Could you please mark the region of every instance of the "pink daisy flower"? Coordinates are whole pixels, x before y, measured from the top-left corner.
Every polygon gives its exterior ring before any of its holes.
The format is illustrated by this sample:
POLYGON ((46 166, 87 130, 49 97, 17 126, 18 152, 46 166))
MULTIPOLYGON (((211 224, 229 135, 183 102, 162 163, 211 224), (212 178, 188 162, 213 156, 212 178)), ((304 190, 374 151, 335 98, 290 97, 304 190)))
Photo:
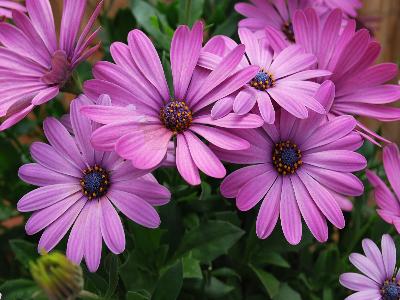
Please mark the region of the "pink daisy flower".
POLYGON ((375 243, 369 239, 363 239, 362 245, 365 255, 357 253, 352 253, 349 258, 350 262, 363 274, 355 273, 345 273, 341 275, 339 281, 344 287, 357 292, 345 298, 345 300, 397 300, 400 296, 400 273, 396 271, 396 247, 393 240, 390 235, 386 234, 382 236, 381 245, 381 252, 375 243))
MULTIPOLYGON (((324 109, 314 96, 320 84, 308 80, 314 78, 332 74, 327 71, 310 69, 316 64, 316 57, 312 54, 305 53, 301 47, 294 45, 286 48, 274 56, 264 39, 257 39, 256 35, 246 28, 241 28, 239 32, 240 41, 246 46, 247 59, 242 60, 240 67, 256 66, 259 72, 235 95, 230 95, 216 103, 212 112, 214 118, 220 117, 223 112, 233 111, 240 115, 246 114, 251 111, 256 103, 259 111, 265 122, 271 124, 275 122, 275 111, 274 106, 281 107, 296 117, 303 119, 308 117, 308 109, 324 114, 324 109)), ((229 38, 217 36, 210 41, 203 51, 198 64, 204 68, 214 69, 221 59, 217 52, 212 53, 213 49, 227 48, 226 52, 237 46, 235 42, 229 38)))
MULTIPOLYGON (((159 215, 153 206, 166 204, 170 199, 170 192, 158 183, 153 176, 142 170, 134 169, 130 163, 123 160, 114 152, 104 152, 93 149, 90 143, 90 135, 98 125, 90 121, 80 113, 80 107, 91 102, 86 97, 82 96, 71 103, 71 122, 73 130, 73 137, 59 121, 51 117, 44 120, 44 131, 50 145, 39 142, 33 143, 31 147, 31 155, 36 162, 22 166, 19 171, 20 178, 26 182, 40 187, 23 196, 16 205, 21 212, 34 212, 26 224, 26 232, 31 235, 44 230, 38 245, 39 250, 51 251, 72 227, 68 240, 67 256, 78 265, 84 257, 90 271, 96 271, 100 263, 103 239, 109 249, 117 255, 125 250, 125 234, 117 209, 136 223, 149 228, 157 228, 160 224, 159 215)), ((110 105, 109 97, 102 97, 99 102, 103 105, 110 105)))
POLYGON ((0 90, 0 117, 6 120, 0 125, 0 130, 5 130, 18 122, 32 111, 34 107, 45 103, 56 97, 71 78, 72 73, 75 68, 97 50, 100 44, 90 48, 90 44, 95 38, 99 29, 95 30, 91 35, 91 29, 101 9, 102 4, 100 3, 84 28, 80 35, 78 35, 86 6, 86 0, 64 0, 59 40, 57 38, 52 9, 49 0, 26 0, 28 16, 19 11, 13 10, 13 17, 14 25, 4 22, 0 24, 0 76, 2 83, 0 90))
POLYGON ((21 4, 11 0, 0 0, 0 17, 5 17, 11 19, 12 17, 12 11, 15 10, 19 11, 23 13, 26 12, 26 8, 21 4))
POLYGON ((345 15, 344 17, 348 17, 355 18, 357 17, 357 10, 361 8, 363 3, 359 0, 313 0, 315 1, 311 1, 311 5, 317 12, 319 16, 329 15, 330 12, 335 9, 341 9, 345 15))
MULTIPOLYGON (((352 132, 357 123, 352 116, 342 116, 329 121, 321 115, 314 113, 306 120, 297 119, 281 109, 277 117, 276 123, 272 125, 266 124, 260 129, 242 131, 238 130, 238 134, 249 141, 250 148, 243 151, 227 151, 220 149, 214 150, 222 160, 233 163, 248 165, 227 176, 221 184, 221 194, 228 198, 236 198, 236 206, 243 211, 249 210, 261 202, 256 223, 256 233, 259 238, 265 239, 272 233, 279 216, 285 237, 290 244, 299 244, 302 234, 302 216, 311 232, 319 242, 325 242, 328 238, 328 229, 326 219, 340 229, 346 225, 342 209, 348 210, 352 209, 351 202, 345 197, 362 195, 364 189, 362 183, 352 172, 364 169, 367 163, 363 156, 355 152, 362 144, 362 139, 358 133, 352 132)), ((329 105, 333 97, 333 84, 327 80, 321 87, 316 96, 322 103, 329 105)))
POLYGON ((383 163, 386 175, 392 188, 392 192, 387 186, 386 183, 379 178, 374 171, 367 170, 367 177, 374 189, 375 200, 378 206, 377 212, 386 222, 395 226, 396 230, 400 233, 400 177, 399 179, 400 171, 400 155, 398 147, 394 144, 385 147, 383 151, 383 163))
POLYGON ((171 46, 171 62, 174 93, 170 94, 159 57, 150 39, 142 32, 138 30, 131 31, 128 37, 128 45, 121 43, 114 43, 111 47, 111 53, 116 64, 101 62, 95 65, 93 73, 96 79, 85 83, 85 93, 90 97, 96 97, 102 93, 110 95, 114 105, 135 105, 137 113, 143 117, 137 120, 137 115, 123 107, 109 107, 95 106, 83 108, 82 112, 92 119, 106 125, 94 132, 92 142, 95 147, 104 150, 115 150, 123 159, 131 160, 134 166, 141 169, 151 169, 160 164, 165 158, 169 142, 172 138, 176 139, 176 166, 183 178, 192 185, 201 184, 199 170, 212 177, 223 178, 226 173, 224 166, 209 147, 198 136, 226 150, 246 149, 250 146, 247 141, 227 131, 226 128, 254 128, 262 125, 263 121, 259 116, 252 114, 241 116, 231 114, 214 121, 210 115, 210 105, 236 91, 255 76, 259 68, 252 66, 238 70, 237 68, 244 55, 244 45, 239 45, 221 60, 220 64, 211 72, 196 67, 202 47, 203 27, 202 22, 197 22, 191 31, 187 26, 180 26, 175 32, 171 46))
POLYGON ((257 37, 263 37, 265 34, 265 26, 272 26, 280 35, 283 38, 291 43, 295 42, 292 23, 292 19, 296 10, 305 8, 309 6, 309 0, 250 0, 251 4, 249 3, 241 2, 235 5, 235 10, 247 18, 242 20, 238 23, 239 28, 246 28, 256 33, 257 37))
MULTIPOLYGON (((321 22, 314 9, 308 9, 304 11, 298 11, 294 18, 294 30, 297 43, 303 46, 307 52, 315 54, 318 61, 318 68, 331 71, 333 75, 326 77, 336 85, 335 98, 330 113, 335 116, 348 114, 349 115, 368 117, 382 121, 392 121, 400 119, 400 109, 388 105, 400 99, 400 85, 386 83, 397 76, 398 72, 397 64, 390 63, 375 64, 381 49, 379 43, 372 39, 367 29, 355 30, 355 21, 351 19, 341 33, 341 26, 342 14, 340 10, 336 10, 330 13, 325 22, 321 22)), ((273 41, 272 45, 276 50, 283 49, 288 43, 268 29, 267 34, 273 41)), ((358 127, 370 135, 381 138, 367 128, 359 122, 358 127)))

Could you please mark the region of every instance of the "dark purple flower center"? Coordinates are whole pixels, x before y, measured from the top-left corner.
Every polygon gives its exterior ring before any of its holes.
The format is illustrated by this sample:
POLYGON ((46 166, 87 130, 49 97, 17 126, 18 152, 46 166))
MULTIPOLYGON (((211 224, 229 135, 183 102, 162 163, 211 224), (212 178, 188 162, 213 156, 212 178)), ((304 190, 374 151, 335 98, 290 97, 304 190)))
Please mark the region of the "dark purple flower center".
POLYGON ((281 29, 283 33, 284 33, 286 37, 290 42, 295 43, 295 36, 293 28, 293 26, 292 22, 288 21, 283 24, 281 29))
POLYGON ((250 82, 250 85, 254 88, 261 91, 265 91, 270 88, 274 86, 274 80, 271 74, 268 73, 261 69, 256 75, 250 82))
POLYGON ((82 191, 85 196, 90 200, 104 196, 107 192, 110 185, 109 174, 106 170, 96 164, 94 167, 89 167, 83 171, 84 174, 80 182, 82 187, 82 191))
POLYGON ((172 100, 163 107, 161 108, 160 113, 160 119, 166 128, 174 132, 175 134, 183 132, 189 128, 192 122, 192 112, 184 101, 172 100))
POLYGON ((396 300, 400 299, 400 285, 397 283, 395 278, 391 279, 393 280, 386 280, 384 284, 381 289, 382 297, 383 295, 383 300, 396 300))
POLYGON ((281 142, 276 144, 274 149, 272 153, 272 161, 274 166, 278 173, 282 175, 286 175, 293 174, 302 164, 301 156, 302 158, 301 152, 297 145, 289 141, 281 142))

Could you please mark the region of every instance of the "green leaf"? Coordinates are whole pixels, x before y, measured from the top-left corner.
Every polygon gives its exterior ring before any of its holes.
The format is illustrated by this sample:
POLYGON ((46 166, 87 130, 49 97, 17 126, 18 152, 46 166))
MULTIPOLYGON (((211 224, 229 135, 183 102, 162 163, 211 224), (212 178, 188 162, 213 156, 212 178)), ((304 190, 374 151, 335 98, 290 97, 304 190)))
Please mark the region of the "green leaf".
POLYGON ((126 300, 148 300, 150 299, 150 295, 144 295, 147 294, 147 290, 146 292, 142 291, 128 291, 126 296, 126 300))
POLYGON ((117 255, 109 254, 106 258, 105 264, 106 264, 107 271, 109 276, 108 288, 106 294, 104 298, 107 299, 111 299, 113 295, 116 290, 118 283, 119 276, 118 272, 119 264, 119 260, 117 255))
MULTIPOLYGON (((255 273, 263 285, 267 292, 270 297, 273 298, 278 294, 280 284, 278 280, 271 274, 265 271, 254 266, 250 266, 251 268, 255 273)), ((288 298, 286 299, 290 299, 292 298, 288 298)))
POLYGON ((29 262, 34 260, 38 257, 37 246, 29 242, 22 240, 11 240, 10 242, 10 246, 15 255, 16 258, 25 268, 29 268, 29 262))
POLYGON ((179 23, 182 24, 186 24, 190 26, 192 26, 195 22, 197 20, 202 16, 204 7, 204 0, 179 0, 179 23))
POLYGON ((39 294, 40 290, 37 286, 35 282, 31 280, 21 279, 14 280, 10 280, 6 282, 0 286, 0 291, 5 300, 22 300, 31 299, 33 294, 39 294))
POLYGON ((261 264, 274 265, 280 267, 286 268, 290 268, 290 264, 279 254, 275 252, 266 251, 262 251, 253 256, 252 258, 252 262, 257 265, 261 264))
POLYGON ((190 257, 185 257, 182 259, 183 267, 183 278, 195 278, 202 279, 203 277, 201 270, 200 263, 198 260, 190 257))
POLYGON ((302 299, 299 293, 298 293, 290 287, 287 283, 283 283, 280 288, 277 296, 272 299, 277 300, 289 300, 287 299, 294 300, 300 300, 302 299))
POLYGON ((235 226, 230 223, 222 221, 208 221, 203 223, 198 227, 190 231, 185 234, 176 255, 178 257, 192 251, 192 256, 202 262, 210 262, 221 255, 226 254, 231 247, 241 238, 245 231, 235 226))
POLYGON ((157 283, 156 287, 151 299, 154 300, 173 300, 178 298, 183 282, 183 270, 182 261, 180 260, 166 270, 157 283))
POLYGON ((230 285, 226 284, 215 277, 211 277, 210 281, 209 282, 205 287, 205 292, 208 297, 207 299, 221 298, 226 297, 223 299, 230 299, 226 296, 235 289, 234 288, 234 287, 230 285))
POLYGON ((161 13, 153 6, 145 1, 141 0, 131 0, 131 10, 137 21, 150 35, 154 37, 154 41, 161 47, 166 50, 169 50, 172 37, 173 33, 173 30, 168 24, 166 17, 161 13))

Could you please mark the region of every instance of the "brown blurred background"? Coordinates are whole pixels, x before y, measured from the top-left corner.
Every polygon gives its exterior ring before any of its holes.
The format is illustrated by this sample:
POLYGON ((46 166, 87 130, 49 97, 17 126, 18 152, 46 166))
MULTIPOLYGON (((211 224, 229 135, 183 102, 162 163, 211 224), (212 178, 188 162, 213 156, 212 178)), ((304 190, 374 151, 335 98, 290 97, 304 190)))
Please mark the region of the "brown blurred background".
MULTIPOLYGON (((382 45, 382 51, 380 61, 400 63, 400 0, 363 0, 364 5, 360 13, 360 17, 363 22, 374 29, 376 39, 380 41, 382 45)), ((400 121, 383 124, 383 135, 393 141, 400 143, 400 121)), ((104 7, 108 14, 112 17, 118 9, 128 6, 129 0, 105 0, 104 7)), ((62 4, 63 0, 50 0, 55 6, 55 15, 56 19, 60 18, 62 9, 62 4)), ((381 124, 378 122, 368 120, 366 123, 373 129, 377 129, 381 124)), ((88 16, 99 1, 97 0, 89 0, 90 9, 87 10, 88 16)), ((163 0, 166 2, 170 2, 170 0, 163 0)))

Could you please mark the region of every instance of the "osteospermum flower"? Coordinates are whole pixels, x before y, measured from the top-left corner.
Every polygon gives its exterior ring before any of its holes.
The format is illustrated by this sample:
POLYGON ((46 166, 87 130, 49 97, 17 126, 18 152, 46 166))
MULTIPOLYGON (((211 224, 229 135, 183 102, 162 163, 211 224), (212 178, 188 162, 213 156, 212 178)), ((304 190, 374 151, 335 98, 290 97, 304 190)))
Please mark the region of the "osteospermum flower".
POLYGON ((250 30, 254 31, 259 38, 264 36, 264 31, 266 26, 271 26, 279 32, 280 36, 291 43, 295 43, 295 39, 293 30, 292 19, 296 10, 305 8, 309 6, 309 0, 250 0, 251 4, 249 3, 242 2, 235 5, 235 10, 247 18, 243 19, 238 24, 240 28, 247 28, 250 30))
MULTIPOLYGON (((116 208, 133 221, 148 228, 157 228, 160 223, 160 218, 153 206, 162 205, 169 201, 170 193, 166 188, 158 184, 153 176, 141 170, 134 169, 130 163, 124 161, 114 152, 95 151, 90 144, 90 135, 98 125, 91 122, 79 112, 81 106, 90 102, 87 98, 81 97, 71 103, 71 120, 74 136, 55 118, 49 117, 44 122, 44 131, 50 145, 40 142, 32 143, 31 154, 36 163, 23 165, 19 171, 20 178, 26 182, 40 187, 23 196, 16 205, 20 212, 34 212, 26 224, 26 232, 31 235, 44 230, 38 245, 39 250, 51 251, 68 231, 72 227, 67 246, 67 257, 77 264, 84 258, 90 271, 96 271, 100 263, 103 240, 112 252, 118 254, 124 251, 125 245, 124 229, 116 208)), ((101 99, 101 105, 108 105, 106 96, 101 99)))
POLYGON ((0 130, 4 130, 18 122, 32 111, 34 107, 45 103, 57 96, 60 91, 69 83, 73 70, 98 49, 99 44, 90 48, 90 44, 95 38, 99 28, 91 35, 91 29, 101 9, 100 3, 84 28, 80 35, 78 35, 87 0, 64 0, 63 12, 59 38, 58 42, 51 6, 49 0, 26 0, 28 16, 19 11, 13 10, 13 17, 14 25, 4 22, 0 24, 0 76, 2 83, 0 87, 0 117, 6 120, 0 125, 0 130))
POLYGON ((26 8, 21 4, 11 0, 1 0, 0 3, 0 17, 12 18, 12 11, 15 10, 22 12, 26 12, 26 8))
MULTIPOLYGON (((335 97, 330 112, 332 116, 345 115, 364 116, 383 121, 392 121, 400 119, 400 109, 388 105, 400 99, 400 86, 396 84, 386 84, 398 74, 397 64, 391 63, 374 64, 381 51, 379 43, 372 39, 367 29, 356 30, 355 20, 350 20, 342 32, 341 26, 342 14, 341 10, 334 10, 322 23, 314 9, 307 9, 296 12, 293 23, 296 40, 298 44, 303 46, 307 52, 316 54, 318 62, 318 68, 331 71, 332 75, 325 78, 334 82, 336 88, 335 97)), ((273 46, 281 48, 286 42, 277 35, 267 30, 267 34, 272 41, 273 46)), ((359 122, 358 127, 370 135, 377 137, 377 135, 359 122)))
POLYGON ((324 15, 328 15, 332 10, 337 9, 341 9, 345 15, 345 17, 349 17, 353 18, 357 17, 357 10, 361 8, 363 3, 359 0, 312 0, 314 1, 310 1, 311 6, 316 9, 319 15, 324 16, 324 15))
POLYGON ((400 172, 400 154, 397 145, 393 144, 385 147, 383 151, 383 163, 386 175, 392 188, 391 190, 387 187, 386 183, 379 178, 374 171, 367 170, 367 177, 374 189, 375 200, 378 206, 377 212, 386 222, 395 226, 396 230, 400 233, 400 182, 399 178, 400 172))
POLYGON ((381 252, 377 246, 371 239, 363 239, 362 245, 365 255, 356 253, 352 253, 349 258, 351 263, 363 274, 355 273, 345 273, 340 276, 340 283, 345 287, 356 292, 344 300, 396 300, 400 298, 400 274, 396 272, 396 248, 393 240, 390 235, 386 234, 382 236, 381 252))
MULTIPOLYGON (((242 60, 240 67, 244 68, 250 65, 258 67, 258 72, 234 97, 230 95, 216 103, 212 112, 213 117, 217 118, 231 110, 240 115, 246 114, 251 111, 256 103, 259 111, 265 122, 271 124, 275 122, 275 112, 274 105, 281 107, 296 117, 304 119, 308 117, 308 109, 321 113, 325 113, 324 107, 313 97, 320 84, 308 80, 317 77, 330 75, 332 73, 322 70, 311 70, 312 66, 316 64, 316 57, 312 54, 308 54, 300 47, 295 45, 289 46, 274 57, 272 52, 263 39, 257 39, 256 35, 246 28, 241 28, 239 32, 240 41, 246 46, 246 53, 248 60, 242 60)), ((225 52, 233 48, 236 43, 228 38, 217 36, 208 43, 216 44, 208 47, 203 50, 199 61, 199 65, 213 70, 220 61, 219 54, 212 49, 227 48, 225 52)))
POLYGON ((117 106, 111 107, 94 106, 85 108, 81 111, 92 119, 106 125, 95 131, 92 137, 93 146, 103 150, 114 150, 122 157, 131 161, 136 168, 149 169, 156 167, 165 159, 169 142, 172 138, 176 138, 176 165, 179 172, 187 182, 194 185, 200 183, 199 169, 207 175, 218 178, 225 177, 226 171, 221 162, 199 136, 211 143, 227 150, 247 149, 249 145, 247 141, 229 132, 224 128, 252 128, 261 126, 263 122, 259 116, 250 114, 243 116, 231 114, 217 120, 211 119, 209 106, 220 99, 236 91, 256 75, 258 68, 251 66, 237 71, 237 67, 244 56, 244 45, 239 45, 223 58, 214 71, 210 72, 196 67, 202 47, 203 27, 202 22, 197 22, 191 31, 187 26, 180 26, 174 34, 171 46, 171 62, 174 93, 170 94, 159 57, 151 41, 143 32, 136 30, 129 32, 128 45, 121 43, 113 43, 111 51, 115 64, 103 61, 95 65, 93 73, 96 79, 85 83, 85 94, 94 98, 103 93, 110 95, 114 104, 122 106, 132 103, 136 108, 136 112, 143 116, 139 121, 133 112, 117 106))
MULTIPOLYGON (((250 149, 230 152, 218 149, 214 150, 221 159, 228 162, 248 165, 227 176, 221 184, 221 193, 228 198, 236 198, 236 206, 243 211, 249 210, 261 201, 256 224, 256 233, 259 238, 265 239, 272 233, 279 216, 284 235, 290 244, 299 244, 302 234, 301 215, 313 235, 322 243, 328 239, 328 229, 326 219, 338 228, 342 228, 346 225, 341 209, 351 210, 351 203, 345 196, 355 196, 363 194, 363 184, 352 172, 358 171, 366 167, 366 159, 354 151, 362 145, 362 139, 358 133, 352 132, 357 123, 352 116, 342 116, 329 121, 321 115, 314 113, 306 120, 297 119, 281 109, 275 124, 271 125, 265 124, 262 128, 238 132, 241 136, 250 142, 250 149)), ((331 82, 326 81, 315 97, 328 106, 332 99, 334 87, 331 82)))

